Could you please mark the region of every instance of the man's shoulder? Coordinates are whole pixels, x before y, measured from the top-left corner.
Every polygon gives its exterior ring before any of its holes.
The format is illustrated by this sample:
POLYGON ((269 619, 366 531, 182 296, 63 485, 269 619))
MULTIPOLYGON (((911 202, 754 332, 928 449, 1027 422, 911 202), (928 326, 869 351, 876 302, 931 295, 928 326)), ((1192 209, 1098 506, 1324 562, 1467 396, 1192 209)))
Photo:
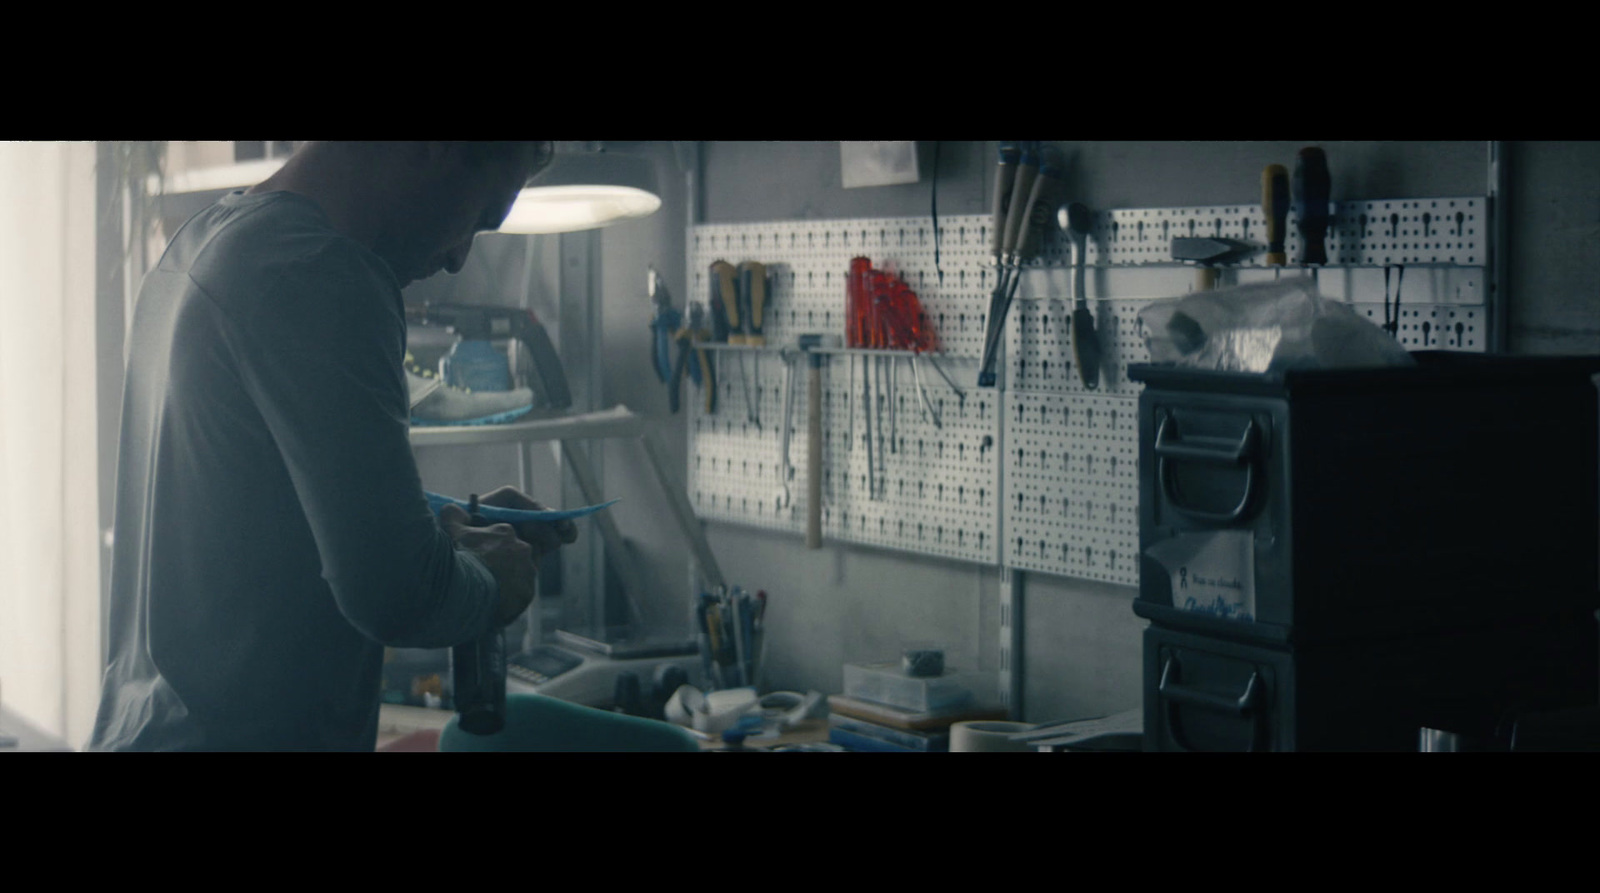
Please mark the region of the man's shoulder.
POLYGON ((345 293, 353 289, 387 295, 397 288, 390 271, 373 252, 333 228, 310 201, 284 192, 252 197, 236 193, 205 212, 206 217, 193 219, 176 240, 164 264, 186 271, 193 280, 215 297, 255 294, 288 286, 297 294, 333 288, 345 293))

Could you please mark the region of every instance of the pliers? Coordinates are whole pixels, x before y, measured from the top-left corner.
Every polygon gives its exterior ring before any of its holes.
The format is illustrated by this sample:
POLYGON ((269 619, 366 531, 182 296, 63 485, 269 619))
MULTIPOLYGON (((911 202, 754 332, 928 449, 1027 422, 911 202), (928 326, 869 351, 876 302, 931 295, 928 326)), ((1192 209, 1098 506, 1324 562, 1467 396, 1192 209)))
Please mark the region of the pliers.
POLYGON ((653 267, 648 270, 648 289, 651 298, 656 307, 656 313, 650 325, 653 333, 652 344, 654 366, 661 382, 668 383, 672 376, 671 343, 675 333, 681 326, 682 314, 672 306, 670 294, 653 267))
POLYGON ((669 387, 669 402, 672 413, 679 412, 682 383, 686 370, 704 392, 704 413, 711 414, 715 413, 716 399, 716 382, 714 366, 709 352, 696 344, 709 341, 713 332, 705 326, 706 311, 702 304, 695 302, 690 305, 690 318, 689 325, 676 330, 673 336, 680 349, 669 387))

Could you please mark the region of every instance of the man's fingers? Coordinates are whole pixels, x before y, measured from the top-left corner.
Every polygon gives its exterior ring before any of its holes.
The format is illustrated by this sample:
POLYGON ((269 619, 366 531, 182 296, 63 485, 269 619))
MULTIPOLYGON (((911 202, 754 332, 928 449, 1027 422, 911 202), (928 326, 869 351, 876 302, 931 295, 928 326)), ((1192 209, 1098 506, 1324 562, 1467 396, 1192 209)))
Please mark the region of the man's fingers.
MULTIPOLYGON (((577 527, 570 519, 553 522, 521 522, 518 526, 519 534, 545 551, 575 542, 578 537, 577 527)), ((511 509, 539 511, 547 510, 545 506, 508 484, 497 489, 479 498, 482 504, 511 509)))
POLYGON ((446 504, 439 510, 438 517, 440 526, 454 538, 459 538, 462 530, 468 526, 470 517, 465 510, 453 504, 446 504))
POLYGON ((508 485, 503 486, 480 497, 481 504, 505 508, 524 510, 541 510, 542 506, 515 488, 508 485))
POLYGON ((577 540, 577 528, 569 521, 562 522, 524 522, 517 525, 518 535, 533 546, 536 553, 541 554, 552 552, 577 540))

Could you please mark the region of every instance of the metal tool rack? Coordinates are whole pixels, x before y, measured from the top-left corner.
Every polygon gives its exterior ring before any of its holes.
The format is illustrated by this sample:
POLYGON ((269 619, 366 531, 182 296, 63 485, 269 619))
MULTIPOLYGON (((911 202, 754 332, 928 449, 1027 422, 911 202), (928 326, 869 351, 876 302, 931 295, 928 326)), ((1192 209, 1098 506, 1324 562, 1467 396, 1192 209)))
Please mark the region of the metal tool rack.
MULTIPOLYGON (((805 508, 804 458, 795 458, 790 502, 784 503, 781 452, 784 369, 799 333, 842 333, 846 271, 855 255, 902 276, 919 296, 941 342, 937 360, 954 387, 920 360, 922 388, 941 420, 936 425, 908 371, 907 353, 834 349, 824 365, 823 534, 839 541, 1002 567, 1002 696, 1011 689, 1020 655, 1020 600, 1014 597, 1015 570, 1138 586, 1137 402, 1142 385, 1127 379, 1127 365, 1149 361, 1137 315, 1150 302, 1192 291, 1197 268, 1171 258, 1170 239, 1191 234, 1263 243, 1267 225, 1259 205, 1099 211, 1087 247, 1086 290, 1105 358, 1099 388, 1087 391, 1076 374, 1071 346, 1070 252, 1059 232, 1047 236, 1039 260, 1025 269, 1008 318, 1000 389, 975 387, 993 273, 989 215, 940 218, 937 261, 933 222, 925 217, 695 226, 688 237, 693 300, 706 300, 711 262, 761 261, 776 275, 768 302, 765 349, 715 345, 720 406, 711 415, 689 394, 689 497, 700 518, 803 534, 805 508), (873 374, 871 411, 864 403, 867 374, 873 374)), ((1485 351, 1491 342, 1493 300, 1488 199, 1474 196, 1335 203, 1326 243, 1329 265, 1264 267, 1262 253, 1222 270, 1217 287, 1310 275, 1324 296, 1345 302, 1378 324, 1384 323, 1386 284, 1399 290, 1398 340, 1409 349, 1485 351)), ((791 455, 803 457, 807 421, 801 411, 792 418, 791 455)), ((1300 254, 1296 220, 1289 215, 1286 248, 1291 260, 1300 254)), ((804 383, 796 362, 795 406, 804 404, 804 383)))

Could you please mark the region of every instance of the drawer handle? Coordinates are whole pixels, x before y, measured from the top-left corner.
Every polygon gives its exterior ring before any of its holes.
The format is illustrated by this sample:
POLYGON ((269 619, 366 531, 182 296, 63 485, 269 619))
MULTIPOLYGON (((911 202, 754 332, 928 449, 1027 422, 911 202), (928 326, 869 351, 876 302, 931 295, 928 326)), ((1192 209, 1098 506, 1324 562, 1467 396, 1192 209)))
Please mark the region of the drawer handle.
POLYGON ((1154 449, 1157 455, 1158 476, 1161 487, 1172 507, 1180 513, 1195 519, 1213 523, 1230 524, 1243 519, 1254 497, 1259 446, 1258 430, 1255 419, 1251 418, 1237 446, 1231 450, 1221 450, 1187 445, 1168 441, 1169 426, 1175 427, 1169 414, 1163 413, 1157 432, 1154 449), (1209 512, 1184 506, 1180 501, 1169 467, 1169 461, 1178 459, 1215 464, 1234 466, 1242 464, 1246 467, 1246 481, 1241 499, 1232 510, 1225 512, 1209 512))
POLYGON ((1176 659, 1169 656, 1163 667, 1157 694, 1166 701, 1167 723, 1174 742, 1185 751, 1193 750, 1184 740, 1177 708, 1180 704, 1239 717, 1249 716, 1252 722, 1249 752, 1255 752, 1261 739, 1264 719, 1263 712, 1255 706, 1261 689, 1259 672, 1253 672, 1242 694, 1236 699, 1179 686, 1176 659))

